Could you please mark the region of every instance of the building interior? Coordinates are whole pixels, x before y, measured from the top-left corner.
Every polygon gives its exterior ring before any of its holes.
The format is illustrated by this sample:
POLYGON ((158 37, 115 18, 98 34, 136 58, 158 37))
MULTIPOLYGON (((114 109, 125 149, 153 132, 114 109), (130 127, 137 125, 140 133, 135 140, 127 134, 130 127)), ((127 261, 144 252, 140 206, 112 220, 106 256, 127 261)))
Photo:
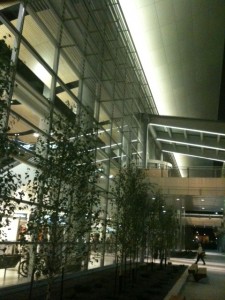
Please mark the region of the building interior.
MULTIPOLYGON (((224 222, 225 192, 225 54, 224 48, 225 34, 225 1, 199 0, 120 0, 94 1, 56 0, 16 1, 12 0, 0 2, 0 36, 11 50, 11 59, 16 67, 11 91, 10 110, 7 133, 10 139, 15 140, 23 155, 14 157, 14 171, 24 172, 25 168, 36 168, 31 158, 39 136, 46 130, 44 119, 51 106, 66 115, 70 114, 69 106, 73 107, 74 116, 79 114, 79 107, 84 107, 98 125, 98 144, 96 154, 96 163, 101 164, 102 173, 98 185, 101 192, 101 203, 108 207, 108 218, 111 212, 109 191, 111 182, 118 172, 130 159, 139 167, 147 170, 151 180, 159 185, 167 202, 174 205, 181 217, 183 234, 181 247, 188 249, 193 247, 197 239, 214 249, 225 252, 225 226, 224 222)), ((29 209, 25 213, 20 222, 25 222, 29 214, 29 209)), ((0 173, 8 167, 2 159, 0 173)), ((16 233, 12 234, 11 241, 15 241, 16 233)), ((7 100, 1 97, 2 104, 7 100)))

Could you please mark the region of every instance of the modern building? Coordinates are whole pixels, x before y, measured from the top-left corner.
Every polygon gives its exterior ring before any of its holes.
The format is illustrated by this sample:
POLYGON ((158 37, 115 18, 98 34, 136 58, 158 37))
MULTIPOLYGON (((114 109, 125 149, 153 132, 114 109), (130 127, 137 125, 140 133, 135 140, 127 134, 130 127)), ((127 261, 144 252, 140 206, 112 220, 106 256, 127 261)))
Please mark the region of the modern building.
MULTIPOLYGON (((73 107, 72 117, 77 118, 82 107, 90 115, 90 126, 94 124, 98 126, 98 144, 96 148, 96 163, 101 166, 101 175, 98 185, 101 195, 101 205, 108 209, 104 217, 110 218, 111 208, 109 191, 113 178, 121 167, 132 161, 139 167, 148 170, 151 180, 159 185, 168 203, 173 204, 180 217, 182 246, 184 246, 184 228, 197 226, 215 228, 224 232, 225 180, 224 176, 225 146, 224 102, 225 98, 224 81, 224 45, 225 3, 221 1, 180 1, 108 0, 104 1, 66 0, 30 0, 26 1, 2 1, 0 5, 0 37, 10 48, 13 65, 11 77, 12 82, 7 95, 1 94, 1 104, 7 103, 10 113, 6 119, 2 118, 1 123, 2 128, 7 125, 7 134, 10 139, 15 140, 22 154, 13 157, 14 171, 26 174, 27 167, 36 169, 31 155, 36 147, 40 134, 48 133, 45 120, 51 109, 71 117, 70 107, 73 107)), ((25 225, 30 213, 29 208, 21 212, 17 211, 14 230, 8 240, 15 241, 20 227, 25 225)), ((8 165, 2 159, 1 177, 8 165)), ((221 250, 224 250, 224 236, 221 234, 221 250)), ((102 264, 112 263, 102 259, 102 264)))

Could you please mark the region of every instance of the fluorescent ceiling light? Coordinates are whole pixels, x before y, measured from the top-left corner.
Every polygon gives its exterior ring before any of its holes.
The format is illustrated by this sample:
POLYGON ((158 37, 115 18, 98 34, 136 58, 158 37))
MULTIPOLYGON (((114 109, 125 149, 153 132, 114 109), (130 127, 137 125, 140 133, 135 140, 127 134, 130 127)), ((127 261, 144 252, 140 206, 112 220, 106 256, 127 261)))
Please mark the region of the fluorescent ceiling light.
POLYGON ((112 147, 115 147, 120 145, 123 143, 117 143, 119 144, 114 144, 100 147, 97 147, 98 151, 100 149, 104 149, 112 147))
POLYGON ((105 158, 107 159, 96 160, 96 164, 97 163, 105 161, 108 161, 109 159, 110 158, 105 158))
POLYGON ((159 141, 163 141, 165 142, 178 144, 190 146, 204 148, 216 150, 223 151, 225 151, 225 149, 223 148, 221 148, 209 146, 199 144, 195 144, 183 142, 171 140, 159 138, 155 139, 159 141))
POLYGON ((218 135, 225 136, 225 133, 221 133, 208 131, 193 129, 182 127, 171 126, 158 124, 156 123, 149 123, 149 125, 151 125, 161 127, 174 129, 188 131, 200 133, 210 134, 214 135, 218 135))
POLYGON ((197 158, 207 159, 208 160, 217 161, 224 162, 224 160, 220 159, 211 158, 202 156, 187 154, 185 152, 185 154, 177 152, 170 151, 166 150, 162 150, 162 152, 177 154, 183 155, 185 156, 189 156, 197 158))
POLYGON ((133 152, 132 155, 136 155, 137 153, 139 155, 143 152, 141 151, 137 152, 133 152))

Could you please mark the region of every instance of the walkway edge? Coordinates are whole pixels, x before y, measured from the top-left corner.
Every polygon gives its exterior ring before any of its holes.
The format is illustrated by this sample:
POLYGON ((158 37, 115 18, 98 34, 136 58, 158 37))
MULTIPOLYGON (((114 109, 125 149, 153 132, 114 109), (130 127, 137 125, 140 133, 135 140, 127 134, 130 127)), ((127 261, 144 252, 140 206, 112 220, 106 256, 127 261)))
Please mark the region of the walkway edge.
POLYGON ((169 300, 171 296, 176 295, 178 295, 180 292, 186 281, 189 274, 188 273, 188 266, 187 268, 181 276, 177 281, 175 284, 163 300, 169 300))

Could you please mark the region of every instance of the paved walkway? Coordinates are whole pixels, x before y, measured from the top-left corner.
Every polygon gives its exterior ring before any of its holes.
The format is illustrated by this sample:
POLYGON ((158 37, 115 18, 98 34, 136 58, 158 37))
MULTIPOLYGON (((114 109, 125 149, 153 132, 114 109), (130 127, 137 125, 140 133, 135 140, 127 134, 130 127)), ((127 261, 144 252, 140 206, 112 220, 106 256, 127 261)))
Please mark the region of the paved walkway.
MULTIPOLYGON (((185 296, 186 300, 225 300, 225 254, 218 253, 215 251, 207 251, 206 254, 206 260, 205 258, 206 263, 207 271, 207 278, 204 278, 196 282, 191 274, 188 274, 188 271, 185 272, 181 279, 174 287, 174 289, 170 294, 180 294, 185 296)), ((174 258, 170 260, 175 264, 181 264, 190 265, 195 262, 195 259, 176 259, 174 258)), ((202 267, 202 262, 199 262, 199 267, 202 267)))
MULTIPOLYGON (((173 295, 180 294, 186 297, 186 300, 225 300, 225 254, 218 253, 216 251, 206 252, 206 260, 207 274, 207 278, 202 279, 196 282, 191 274, 189 274, 187 269, 183 275, 170 292, 163 300, 168 300, 172 294, 173 295)), ((26 282, 29 280, 27 278, 19 277, 16 269, 8 269, 6 278, 4 278, 4 270, 0 270, 0 288, 13 285, 14 287, 26 282)), ((171 261, 174 264, 183 264, 189 266, 195 262, 195 259, 172 258, 171 261)), ((202 267, 202 262, 200 260, 199 267, 202 267)), ((1 296, 0 294, 0 299, 2 299, 1 296)))

